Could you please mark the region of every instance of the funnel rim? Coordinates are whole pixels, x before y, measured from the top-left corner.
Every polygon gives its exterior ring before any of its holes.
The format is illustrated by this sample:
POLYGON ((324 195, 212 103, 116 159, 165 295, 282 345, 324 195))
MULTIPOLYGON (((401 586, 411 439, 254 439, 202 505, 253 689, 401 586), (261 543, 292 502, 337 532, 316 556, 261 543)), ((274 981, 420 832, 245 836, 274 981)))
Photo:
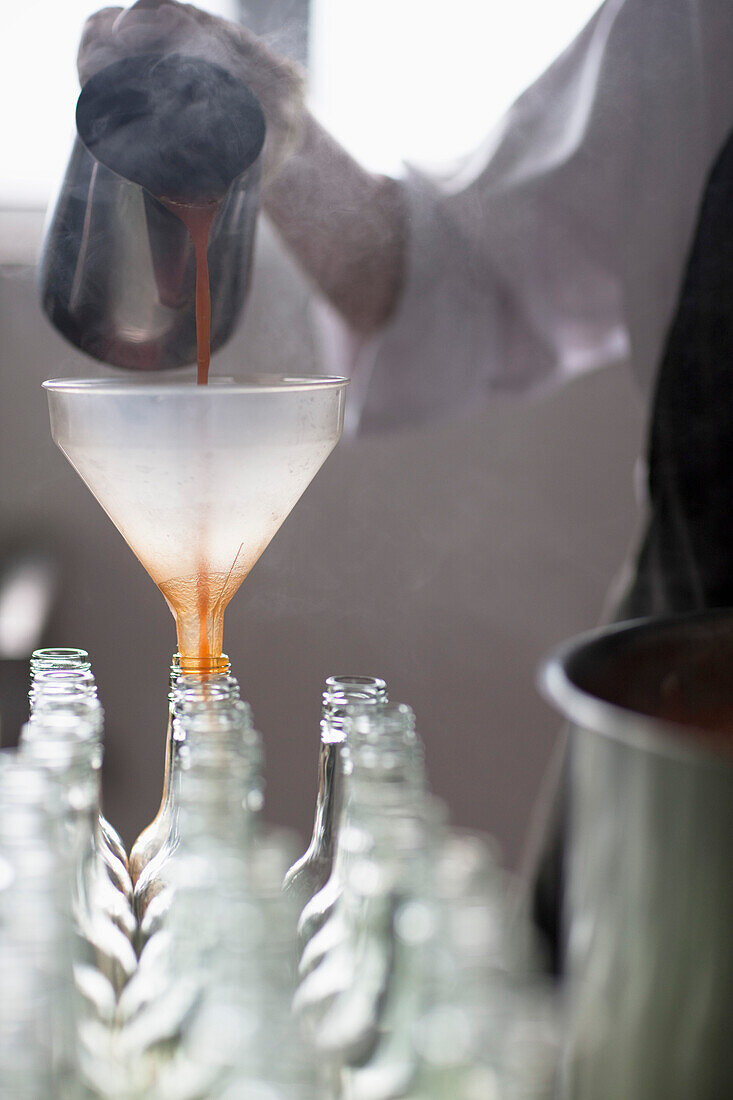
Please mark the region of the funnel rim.
POLYGON ((55 378, 44 381, 41 386, 47 391, 66 393, 83 393, 88 395, 161 397, 167 394, 178 396, 200 394, 200 398, 218 396, 230 397, 235 394, 252 393, 289 393, 344 389, 350 381, 347 377, 317 375, 307 376, 269 375, 210 378, 208 385, 200 386, 195 379, 177 382, 150 380, 129 381, 118 379, 80 378, 73 379, 55 378))

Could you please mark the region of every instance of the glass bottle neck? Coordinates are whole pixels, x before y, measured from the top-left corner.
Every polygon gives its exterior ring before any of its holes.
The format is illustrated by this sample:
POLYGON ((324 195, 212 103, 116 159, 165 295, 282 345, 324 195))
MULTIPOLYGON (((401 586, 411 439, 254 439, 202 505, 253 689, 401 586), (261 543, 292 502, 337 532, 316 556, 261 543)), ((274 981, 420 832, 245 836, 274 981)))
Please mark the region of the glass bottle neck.
POLYGON ((63 694, 70 697, 92 695, 96 696, 97 691, 95 678, 89 668, 71 667, 50 667, 32 671, 29 695, 31 704, 36 703, 39 698, 47 693, 53 695, 63 694))
POLYGON ((349 714, 352 706, 374 704, 387 701, 386 683, 379 678, 363 676, 332 676, 327 679, 322 698, 321 735, 318 768, 318 786, 313 831, 308 853, 309 858, 333 859, 337 823, 341 815, 343 803, 343 763, 349 714))
POLYGON ((209 675, 207 670, 182 669, 181 655, 177 652, 172 657, 169 673, 168 710, 165 751, 164 778, 160 812, 168 811, 172 802, 173 774, 178 765, 178 751, 185 740, 185 733, 182 729, 174 730, 174 717, 176 709, 186 700, 203 700, 210 696, 218 698, 238 698, 238 686, 236 681, 231 675, 231 664, 226 654, 216 660, 222 665, 209 675))

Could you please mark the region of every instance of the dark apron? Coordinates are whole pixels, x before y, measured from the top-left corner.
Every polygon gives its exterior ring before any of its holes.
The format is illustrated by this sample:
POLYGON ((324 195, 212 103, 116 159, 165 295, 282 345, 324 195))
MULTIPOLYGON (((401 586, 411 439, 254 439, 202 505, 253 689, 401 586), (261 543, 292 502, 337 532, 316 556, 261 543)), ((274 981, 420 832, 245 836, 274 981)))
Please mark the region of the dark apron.
MULTIPOLYGON (((717 159, 707 183, 675 313, 666 338, 652 406, 648 445, 649 522, 638 556, 633 584, 616 612, 619 620, 733 605, 733 134, 717 159)), ((546 846, 535 881, 533 910, 535 921, 547 941, 555 973, 561 971, 561 914, 566 819, 565 772, 553 808, 546 846)))

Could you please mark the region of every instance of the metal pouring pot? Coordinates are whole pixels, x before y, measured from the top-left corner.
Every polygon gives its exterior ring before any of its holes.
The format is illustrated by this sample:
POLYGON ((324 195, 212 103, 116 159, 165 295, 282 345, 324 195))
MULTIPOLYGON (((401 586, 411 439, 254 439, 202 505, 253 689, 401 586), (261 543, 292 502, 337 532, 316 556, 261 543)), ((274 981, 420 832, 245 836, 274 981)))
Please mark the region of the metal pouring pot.
POLYGON ((540 678, 545 694, 570 722, 570 815, 568 867, 565 901, 568 987, 567 1043, 562 1095, 577 1100, 718 1100, 733 1094, 733 611, 723 611, 615 626, 571 641, 547 661, 540 678))
MULTIPOLYGON (((183 366, 196 361, 195 290, 195 256, 188 230, 145 183, 175 164, 176 113, 169 109, 173 121, 155 119, 158 128, 142 135, 150 141, 150 166, 138 155, 141 143, 137 135, 112 158, 92 142, 98 123, 95 113, 118 122, 118 102, 126 110, 134 92, 125 87, 139 81, 141 62, 176 68, 176 60, 195 70, 194 79, 224 72, 203 60, 167 58, 132 58, 116 63, 90 79, 80 95, 77 110, 77 135, 62 185, 48 221, 39 267, 39 289, 42 308, 56 328, 76 347, 109 365, 142 370, 157 370, 183 366), (162 150, 156 138, 162 128, 170 146, 162 150)), ((230 337, 242 312, 249 283, 259 195, 261 147, 264 140, 264 118, 255 96, 240 84, 243 105, 237 119, 241 141, 232 153, 232 140, 222 143, 217 184, 223 191, 209 237, 208 257, 211 294, 211 351, 216 350, 230 337)), ((218 154, 214 126, 201 143, 206 159, 201 170, 206 173, 218 154)), ((182 131, 180 148, 195 144, 182 131)), ((185 169, 180 173, 184 187, 189 181, 185 169)), ((133 117, 138 108, 135 102, 128 110, 133 117)))

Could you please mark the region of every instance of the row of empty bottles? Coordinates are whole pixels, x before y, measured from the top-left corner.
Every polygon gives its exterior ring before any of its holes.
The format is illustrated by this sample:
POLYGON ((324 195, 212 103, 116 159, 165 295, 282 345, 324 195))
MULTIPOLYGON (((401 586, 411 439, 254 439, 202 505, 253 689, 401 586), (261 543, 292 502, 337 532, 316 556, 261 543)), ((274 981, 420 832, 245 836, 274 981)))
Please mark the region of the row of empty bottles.
POLYGON ((121 840, 99 811, 103 716, 87 655, 77 649, 36 652, 31 663, 30 716, 17 749, 0 751, 0 966, 9 994, 0 998, 0 1095, 13 1099, 104 1097, 126 1100, 545 1100, 555 1095, 558 1045, 558 1008, 536 965, 531 933, 488 839, 449 827, 445 806, 429 792, 423 748, 410 707, 389 702, 385 682, 371 677, 330 677, 323 698, 316 812, 312 839, 304 855, 295 861, 292 835, 264 824, 263 743, 230 670, 200 678, 171 667, 165 786, 160 811, 126 856, 121 840))

